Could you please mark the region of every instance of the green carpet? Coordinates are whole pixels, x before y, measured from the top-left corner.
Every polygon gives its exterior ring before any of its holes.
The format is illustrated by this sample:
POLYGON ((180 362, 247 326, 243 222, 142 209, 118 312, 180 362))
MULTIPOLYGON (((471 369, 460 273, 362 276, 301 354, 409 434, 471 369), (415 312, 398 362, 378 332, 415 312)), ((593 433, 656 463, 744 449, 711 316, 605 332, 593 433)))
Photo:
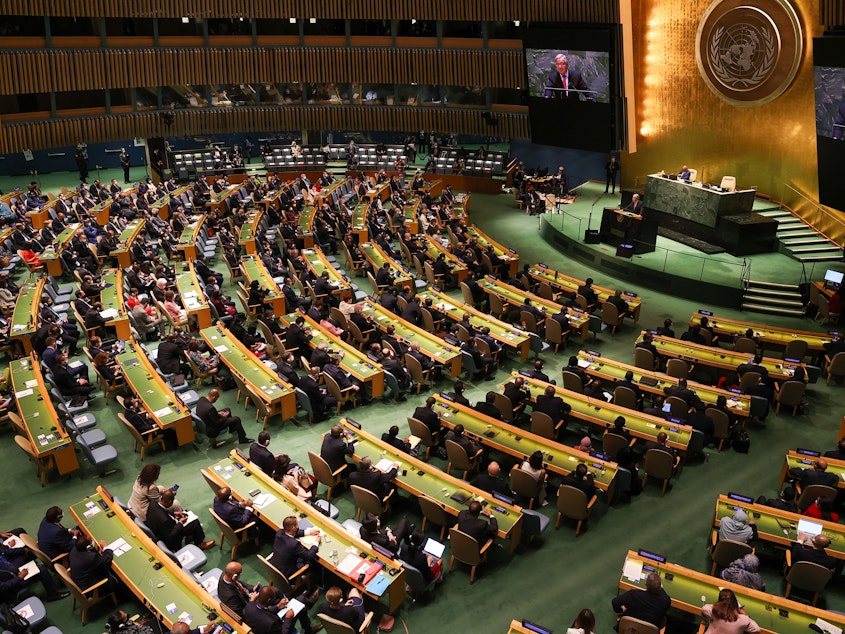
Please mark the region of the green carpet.
MULTIPOLYGON (((786 450, 800 446, 826 450, 834 445, 843 413, 841 405, 842 384, 811 385, 807 413, 798 417, 770 414, 766 426, 750 426, 752 445, 750 455, 706 449, 706 459, 685 466, 669 492, 661 498, 659 486, 650 483, 638 499, 610 508, 600 499, 582 535, 576 539, 573 525, 565 520, 557 531, 553 523, 541 540, 510 555, 506 542, 496 547, 472 586, 466 569, 458 564, 430 601, 406 605, 399 613, 409 632, 506 632, 511 618, 526 618, 563 632, 580 609, 588 606, 597 614, 597 632, 610 633, 614 620, 609 601, 615 594, 626 550, 645 548, 665 555, 670 561, 704 572, 711 567, 706 550, 716 497, 731 490, 751 496, 776 494, 778 473, 786 450)), ((127 497, 142 463, 116 416, 116 405, 98 397, 91 409, 120 455, 116 473, 98 481, 82 458, 82 469, 66 479, 52 478, 42 490, 34 474, 34 468, 14 445, 10 431, 4 430, 2 457, 9 483, 0 490, 0 503, 4 510, 0 530, 21 526, 34 534, 46 508, 54 504, 66 506, 81 499, 101 483, 120 496, 127 497)), ((538 237, 538 222, 513 207, 511 196, 474 195, 469 217, 485 231, 520 253, 523 262, 542 262, 572 275, 593 275, 599 285, 616 286, 617 281, 569 261, 538 237)), ((162 464, 162 484, 179 483, 179 500, 199 514, 209 535, 218 538, 207 510, 212 496, 198 472, 236 445, 211 451, 205 442, 161 453, 155 451, 144 461, 162 464)), ((312 426, 274 421, 267 427, 273 434, 271 451, 290 454, 295 461, 307 464, 306 452, 317 448, 331 421, 312 426)), ((654 327, 670 316, 680 329, 694 310, 706 307, 632 287, 644 297, 640 326, 654 327)), ((407 430, 404 420, 426 396, 422 395, 402 404, 377 403, 356 409, 352 416, 377 435, 394 423, 407 430)), ((68 634, 102 632, 109 607, 92 610, 92 623, 81 628, 78 610, 72 614, 69 600, 48 604, 49 620, 68 634)), ((615 336, 603 335, 589 346, 614 359, 630 361, 632 344, 640 328, 627 323, 615 336)), ((812 330, 820 327, 805 320, 767 317, 720 309, 717 314, 812 330)), ((269 543, 257 551, 248 546, 239 549, 247 582, 261 580, 256 553, 270 553, 269 543)), ((772 593, 782 593, 779 559, 765 556, 762 572, 772 593)), ((565 351, 544 355, 548 375, 558 378, 568 356, 579 347, 572 343, 565 351)), ((249 435, 258 435, 253 408, 248 412, 234 402, 234 392, 227 392, 221 401, 243 417, 249 435)), ((833 609, 845 609, 845 595, 837 582, 824 591, 822 603, 833 609)), ((345 491, 335 499, 343 520, 355 514, 351 495, 345 491)), ((471 385, 467 395, 474 402, 499 383, 491 381, 471 385)), ((45 187, 73 183, 73 175, 41 177, 45 187)), ((226 555, 215 548, 209 552, 209 567, 226 565, 226 555)), ((420 525, 416 501, 410 500, 400 509, 420 525)), ((124 595, 124 609, 135 613, 141 607, 129 594, 124 595)), ((497 374, 499 381, 520 364, 511 359, 497 374)), ((566 442, 576 443, 579 435, 573 431, 566 442)), ((452 382, 446 379, 437 388, 447 390, 452 382)), ((212 263, 219 271, 226 268, 219 259, 212 263)), ((554 519, 552 504, 542 510, 554 519)), ((433 458, 432 463, 445 468, 444 461, 433 458)), ((686 630, 673 621, 672 631, 686 630)), ((403 625, 398 622, 394 631, 403 632, 403 625)))

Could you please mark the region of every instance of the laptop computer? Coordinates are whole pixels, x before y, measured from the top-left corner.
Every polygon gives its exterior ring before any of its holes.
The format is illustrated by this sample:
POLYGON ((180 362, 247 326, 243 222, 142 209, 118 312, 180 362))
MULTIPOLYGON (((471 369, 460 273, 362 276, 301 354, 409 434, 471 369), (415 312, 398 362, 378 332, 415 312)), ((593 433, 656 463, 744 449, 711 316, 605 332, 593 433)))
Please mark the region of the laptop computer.
POLYGON ((799 519, 798 525, 797 532, 815 536, 820 534, 823 530, 823 526, 821 523, 815 522, 808 520, 803 519, 799 519))
POLYGON ((433 557, 436 559, 440 559, 445 551, 445 544, 444 544, 429 537, 423 547, 423 551, 424 553, 433 557))

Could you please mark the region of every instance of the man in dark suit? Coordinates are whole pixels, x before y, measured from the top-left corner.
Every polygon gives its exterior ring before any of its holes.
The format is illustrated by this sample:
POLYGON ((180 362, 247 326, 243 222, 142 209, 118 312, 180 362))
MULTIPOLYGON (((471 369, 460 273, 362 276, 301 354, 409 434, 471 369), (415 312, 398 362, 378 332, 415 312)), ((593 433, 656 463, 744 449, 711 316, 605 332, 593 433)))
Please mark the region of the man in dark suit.
POLYGON ((569 68, 567 55, 560 53, 555 58, 555 71, 549 74, 545 85, 544 98, 596 101, 594 94, 589 92, 589 88, 580 73, 569 68))
POLYGON ((478 401, 474 407, 475 410, 485 415, 498 420, 503 420, 502 414, 495 404, 495 393, 491 391, 487 393, 486 397, 484 401, 478 401))
POLYGON ((575 355, 573 355, 569 358, 567 366, 564 367, 562 371, 571 373, 579 377, 583 386, 587 381, 587 375, 583 368, 578 365, 578 357, 575 355))
POLYGON ((555 424, 559 421, 564 419, 566 415, 571 411, 571 406, 563 401, 561 397, 557 396, 554 386, 547 386, 544 391, 544 394, 537 396, 533 411, 541 412, 549 415, 555 424))
POLYGON ((688 408, 697 407, 701 402, 699 398, 695 392, 688 388, 687 380, 683 378, 679 380, 677 385, 674 385, 664 388, 664 393, 667 397, 672 396, 679 398, 685 402, 688 408))
POLYGON ((518 421, 524 411, 527 404, 530 398, 530 393, 525 387, 525 379, 521 376, 516 376, 514 380, 506 384, 503 391, 505 396, 509 399, 513 408, 514 421, 518 421))
POLYGON ((436 402, 435 397, 428 397, 425 402, 425 405, 417 407, 413 413, 413 417, 425 424, 428 427, 432 434, 438 434, 441 429, 441 422, 438 413, 434 411, 433 406, 436 402))
MULTIPOLYGON (((287 605, 289 601, 285 598, 278 599, 276 590, 269 585, 260 589, 255 600, 249 601, 245 606, 243 612, 244 623, 249 626, 254 634, 288 634, 294 631, 294 611, 290 608, 285 613, 280 613, 287 605)), ((301 612, 306 612, 305 607, 301 612)))
POLYGON ((397 290, 395 286, 391 286, 380 296, 379 303, 386 309, 398 315, 398 309, 397 290))
POLYGON ((354 455, 354 446, 345 440, 345 433, 343 429, 340 425, 333 425, 329 433, 323 439, 320 455, 326 462, 333 473, 345 467, 347 473, 355 469, 354 465, 349 464, 346 460, 346 455, 354 455))
POLYGON ((646 590, 634 589, 630 590, 612 599, 612 607, 618 616, 627 616, 653 624, 656 628, 661 628, 666 614, 671 606, 671 599, 662 587, 660 575, 653 571, 646 577, 646 590))
POLYGON ((488 465, 486 473, 480 473, 474 477, 470 484, 473 486, 489 493, 498 493, 506 496, 511 497, 512 495, 509 485, 499 476, 500 472, 500 467, 497 462, 491 461, 488 465))
POLYGON ((56 383, 61 394, 67 398, 78 397, 89 398, 91 394, 96 388, 92 385, 83 377, 74 376, 68 369, 68 359, 66 355, 62 354, 57 357, 57 362, 53 369, 53 376, 56 383))
POLYGON ((626 372, 624 379, 616 382, 615 387, 625 387, 632 390, 635 393, 638 404, 642 401, 643 395, 642 391, 634 380, 634 373, 630 370, 626 372))
POLYGON ((592 277, 588 277, 583 285, 580 285, 577 290, 577 294, 583 296, 586 300, 588 310, 591 310, 596 304, 598 300, 597 294, 592 287, 594 281, 592 277))
POLYGON ((650 332, 646 332, 643 336, 642 341, 635 344, 635 348, 642 348, 647 350, 652 353, 654 361, 655 369, 659 364, 660 356, 653 342, 653 337, 650 332))
POLYGON ((571 486, 580 490, 585 494, 588 501, 592 499, 596 491, 592 474, 590 474, 586 465, 580 462, 574 471, 572 471, 563 478, 561 484, 567 486, 571 486))
POLYGON ((836 474, 827 472, 828 462, 823 458, 818 458, 814 461, 812 469, 796 468, 789 469, 789 477, 794 480, 798 480, 802 489, 815 484, 823 485, 836 488, 839 480, 836 474))
POLYGON ((680 457, 676 449, 668 446, 668 437, 666 432, 660 431, 657 436, 656 441, 647 441, 644 446, 644 456, 650 449, 657 449, 673 456, 675 466, 679 465, 680 457))
POLYGON ((548 375, 543 372, 544 362, 539 358, 534 361, 534 369, 529 373, 531 377, 554 385, 557 382, 551 379, 550 379, 548 375))
POLYGON ((106 583, 98 587, 103 597, 116 590, 119 585, 118 580, 110 574, 111 564, 113 557, 112 549, 105 548, 106 542, 101 540, 98 545, 102 549, 102 553, 98 552, 97 547, 87 535, 80 535, 77 539, 74 548, 70 551, 69 560, 70 574, 72 579, 80 589, 88 588, 106 579, 106 583))
POLYGON ((630 202, 624 209, 625 210, 637 215, 642 215, 643 211, 643 205, 638 193, 634 193, 630 202))
POLYGON ((828 554, 825 549, 830 546, 830 538, 826 535, 820 534, 813 537, 811 544, 797 542, 793 544, 791 553, 793 564, 802 561, 812 562, 833 570, 837 564, 837 560, 828 554))
POLYGON ((216 440, 217 436, 226 429, 237 433, 240 444, 249 444, 255 440, 247 437, 240 418, 232 415, 228 408, 218 411, 213 404, 218 400, 220 393, 216 388, 210 390, 207 397, 201 397, 197 404, 196 413, 206 425, 212 449, 220 447, 224 442, 216 440))
POLYGON ((304 531, 298 527, 298 518, 294 516, 288 516, 283 521, 282 528, 275 534, 273 549, 269 562, 290 579, 295 572, 315 560, 318 550, 318 545, 321 541, 319 528, 310 528, 304 531), (315 535, 317 543, 307 549, 299 542, 299 538, 306 535, 315 535))
POLYGON ((169 489, 162 493, 158 501, 150 503, 147 512, 146 523, 157 539, 163 541, 168 548, 175 552, 182 548, 183 542, 187 540, 193 542, 202 550, 207 550, 214 546, 215 540, 205 540, 205 533, 198 519, 188 522, 186 513, 181 511, 171 512, 170 508, 174 503, 175 494, 169 489))
POLYGON ((47 509, 45 516, 40 523, 37 535, 37 540, 39 548, 52 559, 69 552, 74 544, 74 538, 81 534, 78 529, 69 529, 60 524, 63 517, 63 510, 56 505, 47 509))
POLYGON ((482 513, 482 507, 479 502, 475 501, 470 503, 469 508, 459 512, 458 517, 458 530, 467 534, 474 538, 481 547, 489 539, 495 538, 498 530, 498 526, 497 521, 490 511, 483 511, 483 514, 487 516, 488 520, 485 520, 479 517, 482 513))
POLYGON ((736 371, 740 378, 747 372, 758 372, 764 380, 768 380, 768 369, 762 366, 763 358, 763 351, 759 351, 755 353, 754 358, 750 361, 739 365, 736 371))
POLYGON ((319 385, 320 373, 320 368, 312 365, 307 374, 299 378, 299 387, 308 397, 315 414, 315 422, 322 418, 326 413, 336 406, 337 402, 335 398, 327 394, 323 388, 319 385))
MULTIPOLYGON (((777 499, 764 499, 762 503, 768 506, 791 512, 798 512, 797 506, 795 500, 796 494, 795 489, 791 486, 786 486, 781 490, 777 499)), ((758 498, 757 503, 762 501, 758 498)))
POLYGON ((393 488, 390 482, 398 472, 398 467, 394 466, 387 472, 382 472, 375 468, 370 457, 366 456, 361 459, 357 471, 349 474, 349 484, 361 487, 370 491, 383 500, 392 492, 393 488))
POLYGON ((180 345, 176 342, 176 337, 173 333, 169 333, 159 345, 156 360, 159 367, 164 374, 175 374, 180 373, 181 365, 185 358, 183 350, 180 345))
POLYGON ((275 457, 272 452, 268 449, 271 437, 270 433, 266 431, 261 431, 258 435, 257 441, 250 444, 249 454, 250 462, 256 465, 265 473, 272 476, 275 466, 275 457))
POLYGON ((305 319, 302 315, 298 315, 295 320, 295 323, 289 326, 285 340, 285 348, 292 351, 296 349, 296 354, 301 358, 310 356, 310 347, 309 343, 312 335, 310 329, 305 327, 305 319))
POLYGON ((381 268, 379 268, 376 274, 376 283, 378 287, 389 287, 393 285, 394 281, 394 277, 391 272, 389 263, 385 262, 381 268))
POLYGON ((213 502, 213 510, 219 517, 235 530, 242 528, 253 521, 253 503, 251 499, 245 499, 238 502, 232 498, 230 487, 222 487, 218 491, 213 502))
POLYGON ((401 314, 401 318, 417 326, 421 325, 422 319, 422 314, 418 297, 412 297, 405 309, 401 314))

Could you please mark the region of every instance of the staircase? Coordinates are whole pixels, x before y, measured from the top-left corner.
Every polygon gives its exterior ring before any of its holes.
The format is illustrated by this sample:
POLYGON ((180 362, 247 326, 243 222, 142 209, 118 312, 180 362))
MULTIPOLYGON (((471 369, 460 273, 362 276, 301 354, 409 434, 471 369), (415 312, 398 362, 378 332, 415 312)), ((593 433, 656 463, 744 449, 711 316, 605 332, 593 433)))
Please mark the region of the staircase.
POLYGON ((786 284, 749 280, 742 298, 741 307, 742 311, 749 311, 799 317, 803 316, 803 305, 801 295, 797 284, 786 284))
POLYGON ((754 211, 758 214, 778 221, 777 236, 779 243, 779 251, 788 255, 799 261, 808 263, 842 260, 842 249, 791 212, 771 202, 771 207, 754 211))

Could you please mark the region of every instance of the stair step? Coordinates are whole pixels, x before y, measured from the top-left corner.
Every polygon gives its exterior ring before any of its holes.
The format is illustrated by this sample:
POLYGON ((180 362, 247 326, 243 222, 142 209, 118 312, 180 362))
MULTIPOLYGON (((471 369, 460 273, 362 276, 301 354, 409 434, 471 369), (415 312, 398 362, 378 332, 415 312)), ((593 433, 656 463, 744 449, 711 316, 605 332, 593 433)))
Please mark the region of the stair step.
POLYGON ((811 254, 816 253, 820 255, 826 254, 827 252, 841 254, 843 249, 829 243, 825 246, 807 246, 794 248, 790 248, 790 251, 795 254, 811 254))
POLYGON ((805 223, 793 217, 789 217, 791 218, 783 220, 778 220, 778 230, 786 230, 798 228, 803 228, 808 227, 805 223))
POLYGON ((762 297, 769 297, 777 299, 786 299, 793 300, 801 297, 800 293, 795 287, 788 289, 781 289, 749 288, 746 290, 745 295, 754 295, 762 297))
POLYGON ((771 209, 758 211, 754 212, 760 215, 771 218, 791 217, 793 215, 791 213, 784 210, 776 207, 771 209))
POLYGON ((757 287, 788 290, 798 293, 798 286, 794 284, 786 284, 757 280, 749 280, 748 285, 749 289, 752 287, 757 287))
POLYGON ((790 229, 783 232, 777 231, 777 239, 782 240, 792 238, 798 238, 811 237, 818 236, 818 233, 811 229, 807 228, 808 229, 790 229))
POLYGON ((829 255, 825 255, 809 256, 803 255, 798 257, 799 261, 804 262, 819 262, 836 261, 840 261, 842 257, 841 255, 841 251, 829 255))
POLYGON ((822 245, 826 245, 830 244, 830 239, 818 234, 814 237, 782 240, 782 244, 788 247, 797 246, 816 244, 822 245))
POLYGON ((740 309, 749 311, 790 316, 803 316, 803 308, 800 310, 796 310, 773 307, 759 304, 743 302, 740 309))
POLYGON ((746 301, 763 305, 767 305, 785 308, 803 308, 803 303, 800 298, 794 299, 783 299, 756 294, 748 293, 742 298, 746 301))

